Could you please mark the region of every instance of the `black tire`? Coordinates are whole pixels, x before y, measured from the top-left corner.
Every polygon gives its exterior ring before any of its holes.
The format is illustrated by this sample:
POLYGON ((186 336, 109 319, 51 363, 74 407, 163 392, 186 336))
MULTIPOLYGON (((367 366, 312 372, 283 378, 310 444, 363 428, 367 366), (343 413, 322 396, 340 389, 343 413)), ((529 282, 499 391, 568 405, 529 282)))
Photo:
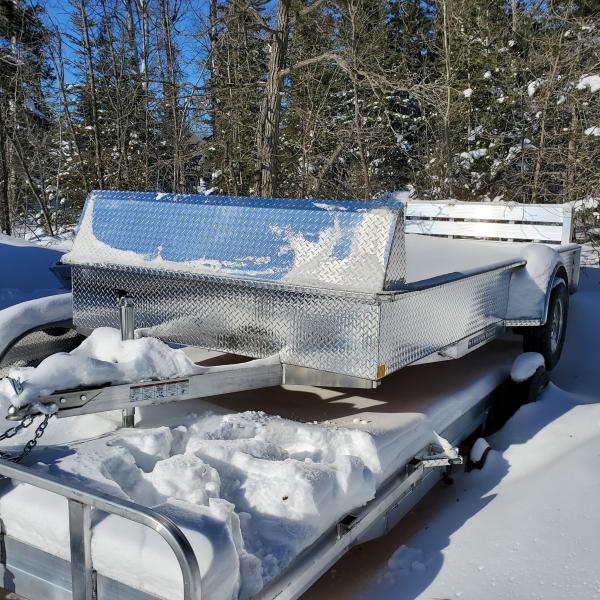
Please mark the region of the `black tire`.
POLYGON ((481 436, 486 437, 495 433, 506 423, 521 406, 537 401, 542 392, 549 383, 549 375, 542 364, 529 379, 521 382, 515 382, 508 379, 495 390, 491 404, 481 430, 481 436))
POLYGON ((549 301, 547 319, 545 325, 537 327, 523 328, 523 346, 525 352, 539 352, 544 358, 547 372, 551 370, 558 364, 563 349, 567 325, 569 300, 568 288, 564 279, 560 278, 552 290, 549 301))

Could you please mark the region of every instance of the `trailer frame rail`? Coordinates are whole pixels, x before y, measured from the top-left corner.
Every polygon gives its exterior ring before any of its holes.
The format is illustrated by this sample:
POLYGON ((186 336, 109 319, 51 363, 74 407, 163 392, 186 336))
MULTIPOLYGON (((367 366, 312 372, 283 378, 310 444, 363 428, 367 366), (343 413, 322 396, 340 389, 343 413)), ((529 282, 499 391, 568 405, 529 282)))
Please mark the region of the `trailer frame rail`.
POLYGON ((201 600, 201 579, 199 566, 191 544, 178 526, 169 518, 141 505, 100 492, 88 490, 72 483, 68 485, 53 476, 32 471, 31 469, 0 459, 0 476, 10 480, 30 485, 64 497, 68 501, 70 550, 71 554, 71 591, 73 600, 94 600, 97 596, 97 582, 96 573, 93 567, 91 541, 92 534, 91 513, 92 508, 127 519, 152 529, 168 543, 179 564, 183 580, 183 600, 201 600))

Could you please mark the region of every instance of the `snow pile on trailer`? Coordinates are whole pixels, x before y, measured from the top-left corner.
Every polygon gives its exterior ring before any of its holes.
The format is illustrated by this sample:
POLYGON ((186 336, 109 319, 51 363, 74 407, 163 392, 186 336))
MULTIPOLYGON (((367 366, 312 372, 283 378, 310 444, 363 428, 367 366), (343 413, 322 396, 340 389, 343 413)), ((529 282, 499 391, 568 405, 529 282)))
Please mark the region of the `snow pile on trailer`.
POLYGON ((34 402, 57 391, 97 385, 118 384, 142 381, 155 378, 164 379, 203 373, 210 369, 195 365, 181 350, 173 349, 155 338, 146 338, 122 341, 120 331, 110 328, 98 328, 76 348, 69 353, 59 353, 49 356, 36 368, 26 367, 12 369, 8 376, 22 383, 22 391, 17 395, 14 389, 7 379, 0 380, 0 399, 5 399, 15 406, 20 407, 34 402))
MULTIPOLYGON (((352 509, 372 499, 382 471, 374 438, 366 432, 316 424, 304 424, 256 412, 191 415, 175 426, 120 431, 108 437, 78 445, 77 451, 49 449, 35 468, 45 468, 69 482, 72 478, 89 486, 155 508, 176 520, 195 547, 203 579, 203 595, 216 599, 247 597, 262 587, 325 530, 352 509)), ((179 573, 176 561, 163 550, 160 538, 143 534, 138 526, 108 516, 94 527, 93 546, 94 567, 102 573, 137 588, 168 598, 180 597, 179 573)), ((0 512, 7 525, 7 533, 63 558, 68 558, 67 514, 61 498, 20 485, 0 498, 0 512)))
POLYGON ((507 319, 514 319, 526 318, 530 315, 543 312, 548 286, 552 281, 552 277, 560 261, 558 253, 552 248, 543 244, 529 244, 522 250, 521 255, 527 262, 525 268, 515 272, 512 276, 507 312, 507 319))

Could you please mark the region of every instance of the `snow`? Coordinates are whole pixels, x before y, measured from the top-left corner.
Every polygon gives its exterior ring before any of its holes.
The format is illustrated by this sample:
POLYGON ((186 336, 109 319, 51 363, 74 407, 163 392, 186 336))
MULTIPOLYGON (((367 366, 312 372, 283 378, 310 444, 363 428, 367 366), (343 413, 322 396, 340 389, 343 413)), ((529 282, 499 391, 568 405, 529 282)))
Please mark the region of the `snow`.
POLYGON ((473 472, 465 476, 455 502, 448 503, 428 525, 429 532, 422 532, 409 541, 412 553, 424 568, 407 570, 404 562, 390 561, 380 584, 364 597, 375 598, 448 598, 452 597, 502 599, 510 597, 527 597, 552 599, 577 598, 581 600, 596 598, 599 590, 597 575, 597 533, 600 521, 594 500, 600 491, 595 462, 589 458, 600 450, 597 422, 600 416, 600 407, 596 405, 578 406, 558 388, 551 387, 540 402, 523 408, 494 440, 482 472, 473 472))
POLYGON ((462 92, 465 98, 470 98, 473 92, 474 91, 470 88, 466 88, 468 89, 463 90, 463 92, 462 92))
MULTIPOLYGON (((359 396, 314 388, 265 390, 238 398, 243 407, 257 406, 271 395, 277 411, 298 412, 308 419, 312 405, 319 420, 327 410, 338 416, 321 423, 302 423, 256 411, 236 412, 226 406, 236 398, 222 398, 223 407, 198 402, 161 412, 142 413, 139 429, 113 432, 119 415, 81 417, 52 422, 42 444, 53 444, 36 450, 34 468, 126 498, 144 503, 175 519, 191 542, 200 561, 204 594, 211 598, 249 598, 340 517, 372 498, 378 485, 400 464, 430 441, 450 447, 437 433, 499 383, 508 372, 506 356, 486 347, 460 363, 414 367, 370 395, 359 396), (468 372, 479 360, 484 364, 479 376, 468 372)), ((479 598, 493 581, 481 578, 495 567, 506 580, 520 564, 496 565, 492 550, 474 565, 458 560, 481 546, 481 537, 514 545, 514 530, 505 526, 528 488, 519 488, 528 477, 551 465, 555 487, 564 448, 551 436, 533 452, 522 448, 504 451, 502 434, 491 440, 493 448, 484 472, 471 474, 474 492, 459 506, 449 505, 450 518, 397 551, 367 597, 414 597, 430 582, 440 597, 457 594, 479 598), (507 482, 515 488, 500 502, 499 520, 470 532, 492 486, 507 482), (439 546, 449 528, 468 519, 447 552, 453 568, 443 571, 450 582, 434 580, 436 571, 447 564, 439 546), (505 461, 514 459, 507 476, 505 461)), ((76 385, 84 376, 95 380, 98 373, 135 378, 153 376, 165 369, 205 371, 183 354, 148 338, 122 342, 116 330, 98 330, 81 348, 37 369, 19 372, 25 380, 39 373, 28 389, 50 389, 52 380, 76 385)), ((166 599, 182 596, 177 564, 158 536, 110 516, 94 525, 93 546, 94 566, 100 573, 166 599)), ((0 511, 7 534, 59 556, 68 557, 66 505, 60 498, 19 485, 0 496, 0 511)), ((497 255, 498 248, 528 259, 526 284, 538 286, 551 261, 548 254, 528 246, 465 241, 464 260, 481 260, 485 248, 497 255)), ((573 358, 572 368, 556 374, 579 394, 594 393, 598 356, 595 339, 587 362, 573 358), (587 385, 577 378, 584 370, 587 385)), ((573 298, 574 319, 576 340, 592 339, 599 326, 598 302, 580 293, 573 298)), ((520 409, 526 415, 509 442, 527 438, 528 431, 574 403, 573 397, 561 403, 546 403, 533 413, 520 409)), ((600 447, 579 448, 569 440, 578 461, 599 453, 600 447)), ((537 508, 554 492, 548 482, 537 496, 530 494, 537 508)), ((580 415, 587 428, 600 421, 600 413, 580 415)), ((565 486, 557 495, 561 508, 570 502, 565 486)), ((581 433, 573 422, 558 430, 581 433)), ((531 585, 531 574, 523 570, 516 574, 531 585)), ((21 434, 8 444, 20 444, 24 438, 21 434)), ((529 544, 528 557, 535 553, 535 544, 529 544)), ((553 546, 562 540, 547 536, 553 546)), ((574 341, 569 330, 566 347, 574 341)), ((338 597, 352 597, 338 589, 338 597)), ((578 582, 575 591, 584 591, 578 582)))
POLYGON ((0 310, 17 303, 53 294, 59 294, 65 291, 49 268, 61 258, 62 253, 56 250, 48 248, 20 239, 0 234, 0 310))
POLYGON ((486 156, 488 154, 488 150, 485 148, 479 148, 477 149, 460 153, 459 156, 463 165, 468 168, 474 161, 481 158, 486 156))
POLYGON ((592 94, 600 90, 600 75, 586 75, 581 77, 576 87, 580 90, 584 90, 588 89, 592 94))
POLYGON ((145 338, 122 341, 119 330, 111 328, 98 328, 76 348, 69 353, 54 354, 43 360, 37 368, 25 367, 10 370, 9 377, 22 382, 22 392, 17 395, 7 379, 0 380, 0 401, 7 401, 18 407, 33 403, 43 397, 58 391, 109 383, 118 384, 154 379, 167 379, 176 377, 202 373, 207 370, 197 366, 188 359, 182 350, 173 349, 155 338, 145 338))
MULTIPOLYGON (((341 516, 372 498, 382 470, 373 436, 360 430, 295 422, 257 412, 214 414, 189 415, 173 428, 162 426, 130 431, 126 430, 77 445, 77 452, 50 452, 38 457, 36 467, 64 479, 85 482, 87 486, 150 506, 178 521, 194 547, 203 577, 203 594, 214 599, 251 596, 341 516)), ((182 597, 177 566, 156 536, 142 534, 139 527, 109 516, 94 528, 93 547, 94 567, 105 575, 164 598, 182 597), (132 569, 132 556, 140 560, 132 569)), ((63 558, 67 550, 66 513, 59 498, 18 485, 15 490, 0 497, 0 513, 9 523, 7 533, 63 558), (32 507, 44 505, 44 512, 32 507)))
POLYGON ((480 437, 476 440, 471 449, 469 455, 471 462, 475 463, 479 463, 490 446, 488 442, 483 438, 480 437))
POLYGON ((538 318, 543 312, 545 304, 547 290, 559 261, 559 254, 549 246, 542 244, 529 244, 522 251, 521 255, 527 262, 526 266, 513 272, 511 278, 507 315, 507 319, 511 320, 533 318, 538 318))
MULTIPOLYGON (((75 237, 75 226, 69 226, 67 227, 62 227, 59 232, 52 236, 48 235, 42 228, 38 228, 33 231, 26 229, 22 229, 19 233, 23 234, 24 239, 35 244, 61 252, 67 252, 71 250, 75 237)), ((60 202, 64 204, 64 197, 60 202)), ((18 229, 18 225, 15 227, 18 229)))
POLYGON ((596 136, 596 137, 600 136, 600 127, 596 126, 594 127, 590 127, 588 128, 584 131, 585 135, 592 136, 596 136))
POLYGON ((474 240, 450 239, 425 235, 423 234, 409 234, 405 235, 406 261, 406 283, 414 283, 454 273, 462 273, 481 268, 488 267, 503 261, 512 260, 516 263, 523 260, 522 253, 527 244, 508 244, 501 242, 474 240))
MULTIPOLYGON (((383 207, 358 209, 360 220, 349 225, 347 221, 343 221, 344 210, 326 211, 331 213, 333 223, 320 230, 317 237, 312 231, 309 236, 288 226, 267 225, 266 230, 256 234, 260 242, 260 235, 275 241, 277 247, 269 261, 265 261, 265 256, 242 256, 234 260, 206 257, 190 260, 179 260, 162 258, 163 247, 159 246, 149 255, 114 247, 100 240, 94 233, 93 220, 95 199, 93 194, 88 197, 73 250, 64 256, 64 263, 95 265, 120 265, 222 276, 236 276, 285 281, 294 284, 343 288, 369 292, 381 291, 384 280, 389 237, 394 224, 395 214, 390 208, 383 207), (349 240, 349 248, 345 257, 341 251, 349 240), (382 235, 374 235, 373 231, 382 231, 382 235)), ((318 208, 322 209, 326 204, 318 203, 318 208)), ((215 218, 223 218, 222 213, 215 218)))
POLYGON ((367 291, 374 288, 371 282, 377 281, 377 289, 382 290, 386 267, 385 254, 388 241, 386 235, 373 235, 374 231, 385 231, 388 227, 391 212, 386 209, 376 209, 364 213, 361 221, 352 237, 348 255, 342 258, 335 257, 335 249, 342 238, 342 229, 338 218, 334 218, 334 225, 330 228, 322 230, 317 241, 312 241, 299 234, 288 231, 280 232, 293 254, 293 264, 282 280, 295 283, 311 285, 315 282, 331 280, 331 273, 335 273, 338 279, 353 288, 352 282, 361 282, 360 287, 367 291))
MULTIPOLYGON (((245 598, 255 593, 335 521, 374 496, 376 487, 402 464, 430 443, 451 447, 438 434, 459 411, 468 410, 478 398, 490 392, 508 372, 506 353, 490 354, 496 358, 481 362, 483 354, 468 358, 473 371, 463 380, 442 364, 436 377, 425 378, 434 388, 425 391, 422 380, 408 372, 397 388, 388 385, 379 399, 355 397, 347 405, 357 407, 356 418, 344 416, 346 402, 336 403, 337 391, 308 388, 304 391, 273 389, 275 411, 295 410, 293 401, 298 393, 304 418, 309 400, 317 398, 321 420, 326 406, 335 417, 322 423, 303 423, 255 411, 238 413, 199 401, 139 412, 141 420, 135 430, 114 431, 120 415, 99 415, 52 421, 41 447, 35 451, 33 468, 150 506, 176 520, 192 543, 200 562, 204 594, 211 598, 245 598), (402 411, 381 412, 377 405, 387 406, 402 397, 402 411)), ((52 358, 37 368, 19 372, 29 390, 55 387, 55 382, 74 386, 83 381, 123 375, 130 377, 154 376, 171 363, 176 370, 204 369, 148 338, 122 342, 114 329, 98 329, 77 351, 52 358)), ((104 575, 166 599, 182 596, 177 564, 159 537, 112 516, 95 523, 92 545, 94 567, 104 575)), ((63 499, 19 485, 0 496, 0 511, 8 534, 58 556, 68 557, 67 512, 63 499)), ((268 390, 240 398, 244 407, 260 405, 268 390)), ((21 445, 30 432, 23 432, 3 445, 21 445)), ((6 411, 7 397, 0 402, 6 411)))
POLYGON ((535 94, 539 87, 544 83, 544 79, 536 79, 536 80, 529 82, 527 88, 528 96, 531 97, 535 94))
POLYGON ((60 321, 70 320, 72 316, 72 297, 69 292, 22 302, 4 309, 0 311, 0 357, 5 349, 15 340, 34 328, 45 323, 56 323, 60 321))
POLYGON ((518 383, 523 382, 530 378, 534 375, 538 368, 544 366, 545 362, 543 356, 536 352, 525 352, 517 357, 514 362, 511 369, 510 376, 513 381, 518 383))

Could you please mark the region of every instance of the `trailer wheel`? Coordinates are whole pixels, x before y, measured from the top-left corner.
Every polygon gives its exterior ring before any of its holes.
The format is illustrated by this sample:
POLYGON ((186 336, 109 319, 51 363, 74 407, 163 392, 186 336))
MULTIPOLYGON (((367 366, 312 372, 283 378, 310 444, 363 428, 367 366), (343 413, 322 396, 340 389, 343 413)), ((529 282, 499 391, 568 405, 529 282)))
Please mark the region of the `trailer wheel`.
POLYGON ((559 278, 550 295, 547 320, 544 325, 537 327, 523 328, 523 346, 525 352, 539 352, 544 358, 547 371, 554 368, 560 359, 564 343, 567 325, 569 298, 567 286, 563 278, 559 278))

